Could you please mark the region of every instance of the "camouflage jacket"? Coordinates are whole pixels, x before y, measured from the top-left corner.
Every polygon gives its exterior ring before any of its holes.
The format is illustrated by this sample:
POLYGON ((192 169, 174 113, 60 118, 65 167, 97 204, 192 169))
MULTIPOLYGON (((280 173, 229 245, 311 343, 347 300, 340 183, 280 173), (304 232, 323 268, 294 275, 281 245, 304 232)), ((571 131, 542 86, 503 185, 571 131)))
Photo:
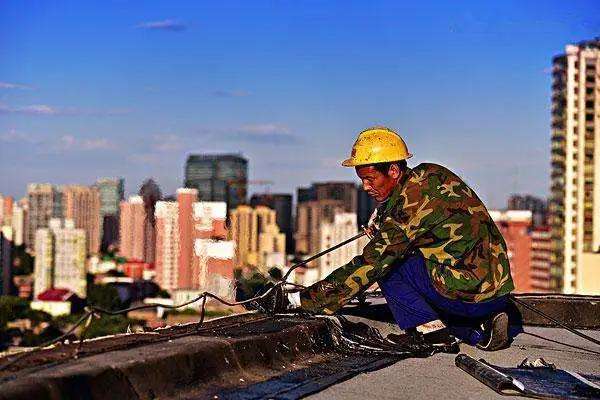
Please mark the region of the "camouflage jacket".
POLYGON ((482 202, 468 185, 448 169, 435 164, 424 163, 406 172, 388 199, 378 207, 378 214, 375 221, 380 229, 365 247, 361 256, 357 256, 347 264, 333 271, 330 275, 301 292, 302 308, 315 312, 333 313, 352 298, 385 276, 391 268, 399 267, 402 260, 412 254, 421 253, 434 286, 444 297, 471 302, 482 302, 511 292, 514 288, 511 276, 505 241, 482 202))

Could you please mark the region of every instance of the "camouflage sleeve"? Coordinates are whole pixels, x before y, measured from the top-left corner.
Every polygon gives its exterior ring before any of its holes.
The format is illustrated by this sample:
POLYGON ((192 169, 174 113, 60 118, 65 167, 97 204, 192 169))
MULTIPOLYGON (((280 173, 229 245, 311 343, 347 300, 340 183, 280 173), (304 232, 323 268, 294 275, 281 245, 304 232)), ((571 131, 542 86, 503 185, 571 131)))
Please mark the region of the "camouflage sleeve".
POLYGON ((334 271, 324 279, 314 284, 301 292, 301 303, 303 309, 313 312, 323 312, 327 314, 332 314, 340 308, 356 295, 365 290, 386 274, 397 259, 402 257, 408 248, 410 241, 397 222, 391 218, 387 218, 380 230, 366 246, 361 256, 357 256, 348 263, 334 271))
POLYGON ((395 262, 403 258, 411 249, 411 245, 420 237, 431 230, 444 216, 436 209, 438 205, 431 199, 427 189, 437 183, 417 176, 410 184, 395 192, 390 199, 390 208, 377 233, 364 249, 362 254, 343 266, 335 270, 323 280, 316 283, 301 292, 301 300, 302 308, 312 312, 334 313, 352 298, 385 276, 395 262))

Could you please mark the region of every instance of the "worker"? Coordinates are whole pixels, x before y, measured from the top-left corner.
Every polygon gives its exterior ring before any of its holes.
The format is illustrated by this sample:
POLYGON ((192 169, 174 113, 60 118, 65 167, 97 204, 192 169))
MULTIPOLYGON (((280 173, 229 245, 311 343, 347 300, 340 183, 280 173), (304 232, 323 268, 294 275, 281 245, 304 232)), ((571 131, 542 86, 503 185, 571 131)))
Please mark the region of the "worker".
POLYGON ((345 167, 353 167, 361 181, 364 190, 379 203, 368 229, 370 240, 361 254, 334 271, 324 279, 298 292, 289 293, 276 289, 260 303, 270 305, 272 312, 297 307, 309 312, 331 314, 374 284, 378 284, 397 323, 406 333, 393 338, 400 343, 411 344, 425 343, 431 346, 446 346, 461 340, 485 350, 494 351, 509 345, 507 306, 509 293, 514 289, 505 242, 483 203, 472 189, 458 176, 443 166, 426 162, 410 169, 406 162, 411 156, 404 141, 397 133, 386 127, 373 127, 361 132, 354 144, 350 157, 341 164, 345 167))

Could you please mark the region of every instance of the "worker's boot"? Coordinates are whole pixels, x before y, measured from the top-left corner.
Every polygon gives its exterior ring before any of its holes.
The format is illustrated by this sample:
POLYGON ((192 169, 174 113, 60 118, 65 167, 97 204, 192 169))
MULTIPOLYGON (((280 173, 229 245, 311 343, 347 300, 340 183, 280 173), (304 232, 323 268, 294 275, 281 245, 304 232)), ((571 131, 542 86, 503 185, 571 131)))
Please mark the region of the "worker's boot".
POLYGON ((435 331, 424 334, 420 333, 416 329, 412 328, 406 330, 405 334, 391 334, 387 336, 387 339, 395 343, 399 346, 414 353, 421 353, 421 355, 430 355, 439 352, 443 352, 455 354, 459 352, 459 340, 448 332, 447 328, 440 329, 435 331))
POLYGON ((481 325, 481 328, 484 336, 476 346, 478 348, 487 351, 494 351, 506 348, 509 346, 510 342, 508 333, 509 325, 509 320, 506 311, 493 315, 481 325))

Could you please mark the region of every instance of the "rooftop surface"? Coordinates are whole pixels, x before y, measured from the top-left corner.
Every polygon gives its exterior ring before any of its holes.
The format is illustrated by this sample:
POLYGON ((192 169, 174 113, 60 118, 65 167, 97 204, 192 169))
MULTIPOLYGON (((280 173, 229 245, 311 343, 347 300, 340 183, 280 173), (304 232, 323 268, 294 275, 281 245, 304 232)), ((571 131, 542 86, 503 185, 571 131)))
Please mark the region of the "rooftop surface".
MULTIPOLYGON (((455 354, 436 354, 427 358, 410 358, 400 359, 370 354, 339 352, 344 343, 332 331, 331 319, 317 317, 308 319, 293 315, 272 317, 248 313, 195 324, 180 325, 147 333, 121 335, 61 345, 31 353, 28 357, 7 366, 7 358, 0 359, 0 399, 103 398, 109 389, 113 399, 196 399, 213 398, 248 399, 267 398, 290 399, 312 394, 311 399, 420 398, 469 399, 501 398, 495 392, 454 365, 455 354)), ((462 344, 461 352, 499 366, 515 367, 526 358, 535 359, 540 357, 564 370, 600 376, 600 347, 556 327, 525 326, 508 349, 490 353, 462 344)), ((596 297, 526 296, 528 302, 574 326, 594 328, 584 332, 600 340, 599 319, 600 299, 596 297)), ((384 336, 399 329, 385 317, 385 304, 376 298, 369 306, 346 309, 349 321, 366 323, 384 336)), ((523 313, 523 321, 527 324, 541 325, 534 317, 523 313)))
MULTIPOLYGON (((344 382, 337 384, 309 397, 313 400, 348 399, 364 400, 367 393, 369 398, 386 399, 412 398, 419 399, 498 399, 507 397, 498 394, 454 365, 455 355, 438 353, 428 358, 415 358, 402 360, 386 368, 356 376, 344 382)), ((525 327, 525 333, 518 334, 510 348, 495 352, 485 352, 467 345, 461 345, 461 351, 476 359, 482 358, 491 363, 499 366, 516 367, 524 358, 535 359, 540 357, 562 369, 589 374, 600 375, 600 348, 564 330, 555 328, 525 327)), ((600 331, 583 331, 593 337, 600 340, 600 331)))

